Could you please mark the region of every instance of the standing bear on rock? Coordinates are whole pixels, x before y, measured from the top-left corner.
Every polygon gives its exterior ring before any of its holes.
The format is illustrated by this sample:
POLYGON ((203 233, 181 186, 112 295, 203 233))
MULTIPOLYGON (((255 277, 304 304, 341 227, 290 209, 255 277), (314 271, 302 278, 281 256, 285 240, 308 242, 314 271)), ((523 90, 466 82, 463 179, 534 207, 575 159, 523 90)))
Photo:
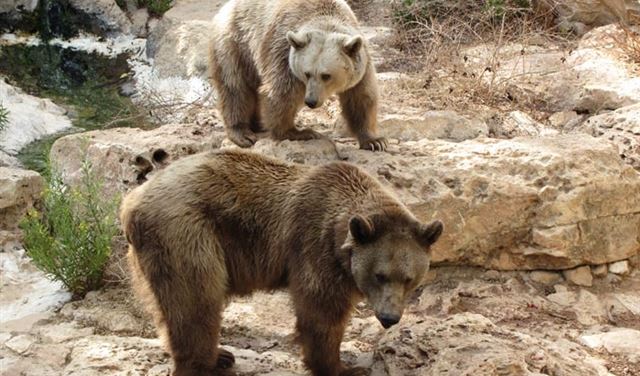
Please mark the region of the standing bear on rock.
POLYGON ((320 134, 310 129, 297 129, 294 122, 298 110, 305 104, 311 108, 319 108, 329 96, 338 93, 343 115, 350 130, 357 139, 361 149, 384 151, 387 146, 386 140, 376 135, 376 122, 378 93, 375 69, 371 61, 366 42, 358 31, 358 22, 345 0, 230 0, 220 10, 214 19, 215 25, 210 54, 212 84, 218 92, 219 109, 223 117, 228 137, 239 146, 250 147, 257 139, 256 133, 265 127, 275 139, 305 140, 320 138, 320 134))

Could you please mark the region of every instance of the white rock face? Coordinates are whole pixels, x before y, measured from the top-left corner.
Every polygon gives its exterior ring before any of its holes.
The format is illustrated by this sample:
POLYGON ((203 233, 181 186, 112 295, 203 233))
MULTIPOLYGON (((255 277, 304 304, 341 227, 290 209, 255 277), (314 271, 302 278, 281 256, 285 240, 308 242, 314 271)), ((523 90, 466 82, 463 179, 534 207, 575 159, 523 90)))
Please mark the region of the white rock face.
POLYGON ((24 250, 13 250, 6 252, 0 252, 0 271, 2 275, 0 295, 0 332, 28 332, 35 323, 52 315, 55 309, 59 308, 62 304, 70 299, 71 294, 65 291, 59 283, 50 281, 44 274, 32 265, 30 259, 25 255, 24 250))
POLYGON ((50 134, 62 131, 71 127, 71 120, 65 115, 66 111, 48 99, 39 98, 29 95, 14 87, 0 80, 0 101, 9 112, 8 119, 8 124, 5 130, 0 133, 0 149, 13 156, 23 147, 29 143, 50 134))
MULTIPOLYGON (((640 174, 620 160, 614 147, 603 140, 577 134, 564 136, 502 140, 480 138, 457 143, 438 140, 407 141, 392 145, 389 153, 373 153, 356 149, 352 139, 337 139, 340 153, 375 176, 392 189, 423 220, 439 218, 444 221, 446 230, 434 249, 434 260, 475 265, 501 270, 528 269, 564 269, 587 264, 601 264, 631 257, 640 250, 640 174)), ((218 122, 218 127, 186 125, 169 125, 150 131, 119 129, 63 137, 54 144, 51 154, 52 163, 72 181, 78 174, 82 152, 78 146, 84 136, 89 138, 87 155, 105 178, 111 191, 124 191, 145 180, 146 175, 181 156, 214 147, 230 147, 218 122)), ((285 160, 309 164, 325 163, 336 159, 333 147, 326 141, 293 142, 289 141, 277 142, 266 138, 258 141, 252 150, 285 160)))

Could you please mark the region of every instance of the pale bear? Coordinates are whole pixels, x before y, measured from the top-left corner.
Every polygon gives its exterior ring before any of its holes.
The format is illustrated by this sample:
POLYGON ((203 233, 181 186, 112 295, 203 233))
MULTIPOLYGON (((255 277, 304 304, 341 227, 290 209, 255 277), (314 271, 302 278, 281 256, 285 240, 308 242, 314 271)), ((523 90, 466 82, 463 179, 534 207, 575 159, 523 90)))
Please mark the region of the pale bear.
POLYGON ((234 364, 233 354, 218 347, 223 307, 230 297, 248 295, 257 290, 289 289, 296 320, 297 339, 302 348, 305 364, 315 376, 359 376, 367 374, 367 370, 347 366, 340 360, 340 345, 356 301, 366 298, 382 326, 387 328, 399 322, 408 299, 423 281, 431 260, 431 246, 444 230, 441 221, 421 222, 396 198, 374 178, 354 165, 340 161, 316 167, 289 163, 237 150, 202 153, 178 160, 126 196, 122 204, 121 220, 130 248, 129 256, 134 286, 145 296, 159 329, 165 333, 175 366, 172 376, 194 376, 217 375, 234 364))
POLYGON ((308 129, 297 129, 294 122, 298 110, 306 104, 309 108, 319 108, 333 93, 339 96, 343 116, 349 129, 357 139, 361 148, 371 150, 385 150, 388 142, 376 134, 376 122, 378 93, 375 69, 371 61, 366 42, 359 32, 357 18, 344 0, 231 0, 220 9, 214 20, 214 28, 210 53, 211 78, 218 95, 218 103, 229 139, 240 146, 249 147, 257 140, 256 133, 266 127, 274 139, 306 140, 321 137, 318 133, 308 129))

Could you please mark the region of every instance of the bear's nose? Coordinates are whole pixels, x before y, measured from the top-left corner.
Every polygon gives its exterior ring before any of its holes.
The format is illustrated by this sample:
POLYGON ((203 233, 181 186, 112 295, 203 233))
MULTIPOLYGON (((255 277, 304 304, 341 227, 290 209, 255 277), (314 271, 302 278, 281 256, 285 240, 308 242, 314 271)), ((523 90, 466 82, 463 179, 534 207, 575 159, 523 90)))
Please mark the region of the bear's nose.
POLYGON ((314 109, 317 107, 318 101, 314 99, 305 99, 305 103, 309 108, 314 109))
POLYGON ((386 329, 398 323, 400 319, 400 316, 385 314, 380 314, 375 316, 377 317, 377 318, 385 329, 386 329))

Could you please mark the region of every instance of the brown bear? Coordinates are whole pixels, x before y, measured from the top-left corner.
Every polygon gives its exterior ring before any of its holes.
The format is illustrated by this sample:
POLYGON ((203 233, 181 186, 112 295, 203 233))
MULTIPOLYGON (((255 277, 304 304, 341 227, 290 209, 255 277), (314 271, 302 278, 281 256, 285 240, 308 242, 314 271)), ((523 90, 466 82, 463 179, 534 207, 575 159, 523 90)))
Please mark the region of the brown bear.
POLYGON ((348 368, 340 362, 339 348, 345 328, 354 304, 362 298, 367 298, 381 324, 386 328, 400 321, 407 298, 421 283, 430 263, 430 247, 440 236, 444 225, 438 220, 425 225, 375 179, 351 163, 337 162, 315 167, 287 163, 242 151, 211 151, 178 160, 126 196, 121 208, 121 222, 130 245, 129 258, 135 286, 146 295, 158 327, 166 336, 175 365, 173 375, 211 375, 233 365, 234 357, 231 353, 218 347, 222 311, 227 298, 249 294, 257 290, 270 290, 288 287, 297 317, 296 327, 306 366, 316 375, 364 375, 368 372, 360 368, 348 368))
POLYGON ((386 150, 387 140, 376 135, 376 122, 378 93, 375 69, 370 58, 366 41, 359 32, 357 18, 344 0, 230 0, 220 10, 215 18, 210 54, 211 79, 218 95, 218 103, 229 139, 241 147, 250 147, 256 140, 256 134, 264 125, 275 139, 305 140, 319 138, 320 134, 309 129, 297 129, 294 123, 296 113, 305 104, 311 108, 319 108, 329 96, 338 93, 343 115, 350 130, 357 138, 361 149, 386 150))

